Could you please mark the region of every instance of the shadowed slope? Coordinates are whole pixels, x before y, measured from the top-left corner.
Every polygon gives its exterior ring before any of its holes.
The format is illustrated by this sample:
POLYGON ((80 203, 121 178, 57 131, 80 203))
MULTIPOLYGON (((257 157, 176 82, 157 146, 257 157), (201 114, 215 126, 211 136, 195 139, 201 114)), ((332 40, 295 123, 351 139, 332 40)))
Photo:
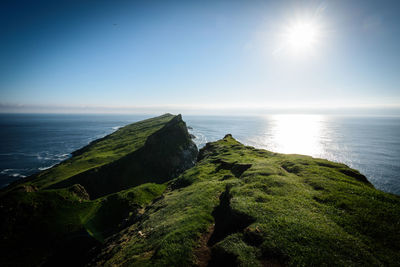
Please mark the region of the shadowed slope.
POLYGON ((82 266, 91 258, 90 250, 94 247, 101 244, 105 238, 127 226, 139 216, 142 209, 150 202, 161 195, 166 186, 154 184, 145 184, 92 201, 90 201, 82 186, 76 185, 69 188, 54 190, 43 190, 36 192, 14 192, 0 197, 0 215, 2 219, 0 225, 0 266, 82 266))
POLYGON ((79 174, 63 181, 53 185, 52 188, 60 188, 67 187, 74 184, 80 184, 84 186, 92 199, 147 182, 151 182, 164 183, 194 165, 197 154, 197 148, 191 140, 185 124, 180 115, 178 115, 165 124, 163 127, 148 137, 144 145, 137 150, 117 160, 112 162, 79 174))
POLYGON ((72 158, 52 168, 18 184, 11 185, 0 193, 0 265, 39 266, 77 266, 84 265, 96 250, 92 249, 111 235, 130 225, 139 219, 146 205, 161 195, 167 186, 163 183, 194 165, 197 155, 197 148, 191 140, 181 116, 167 115, 132 124, 77 151, 72 158), (68 176, 99 163, 101 166, 74 176, 68 176), (61 181, 56 184, 48 185, 57 181, 61 181), (160 184, 147 183, 153 181, 160 184), (90 196, 97 199, 89 200, 90 196))
POLYGON ((169 114, 164 115, 134 123, 121 128, 109 135, 94 141, 88 145, 72 153, 73 157, 64 161, 57 165, 49 169, 22 180, 8 187, 11 188, 20 183, 25 183, 40 189, 62 181, 87 170, 107 164, 119 159, 141 148, 145 143, 148 137, 163 127, 176 116, 169 114))

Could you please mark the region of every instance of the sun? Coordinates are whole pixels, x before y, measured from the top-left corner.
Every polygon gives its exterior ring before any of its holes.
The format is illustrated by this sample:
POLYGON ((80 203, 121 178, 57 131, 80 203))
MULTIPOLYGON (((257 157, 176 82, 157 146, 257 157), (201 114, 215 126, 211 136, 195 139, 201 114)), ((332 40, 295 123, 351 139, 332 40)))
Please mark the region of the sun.
POLYGON ((290 26, 287 31, 287 41, 289 46, 294 49, 299 50, 306 50, 311 48, 315 45, 317 41, 318 31, 316 25, 310 22, 300 22, 298 23, 290 26))
POLYGON ((319 24, 315 20, 311 19, 302 19, 300 20, 293 21, 286 26, 282 31, 281 36, 281 49, 279 50, 284 50, 289 53, 296 55, 304 55, 309 54, 316 50, 318 44, 321 36, 321 28, 319 24))

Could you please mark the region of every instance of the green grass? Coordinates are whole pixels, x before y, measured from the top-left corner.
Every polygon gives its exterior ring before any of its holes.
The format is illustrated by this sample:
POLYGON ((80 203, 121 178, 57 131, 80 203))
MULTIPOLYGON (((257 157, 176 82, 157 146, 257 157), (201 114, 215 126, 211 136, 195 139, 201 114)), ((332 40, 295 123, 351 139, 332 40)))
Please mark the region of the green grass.
POLYGON ((102 242, 109 236, 120 230, 133 221, 139 218, 142 212, 144 207, 154 199, 161 196, 166 188, 165 184, 146 183, 139 186, 118 192, 92 201, 96 206, 95 212, 85 221, 84 225, 93 237, 102 242))
POLYGON ((41 172, 26 183, 37 187, 39 189, 48 187, 51 185, 59 182, 90 169, 104 165, 119 159, 137 150, 142 147, 149 136, 160 129, 175 116, 170 114, 166 114, 158 117, 145 120, 122 127, 115 132, 90 144, 87 146, 75 152, 75 156, 63 162, 52 168, 41 172))
POLYGON ((0 193, 0 217, 5 218, 0 225, 1 242, 0 249, 5 255, 1 260, 0 264, 36 265, 57 263, 57 258, 66 258, 66 262, 70 265, 82 264, 91 258, 88 254, 93 247, 102 243, 107 238, 139 220, 144 213, 146 205, 156 198, 160 197, 166 188, 165 182, 175 177, 185 169, 193 166, 197 153, 197 148, 191 140, 181 116, 165 115, 131 124, 74 152, 72 158, 48 170, 42 172, 19 183, 11 185, 0 193))
POLYGON ((170 183, 162 198, 148 207, 141 218, 107 242, 102 252, 96 258, 96 263, 105 265, 170 266, 182 266, 206 263, 218 266, 222 263, 243 266, 281 265, 296 266, 397 266, 400 261, 400 197, 377 190, 358 172, 344 165, 306 156, 279 154, 244 146, 228 135, 222 140, 207 145, 199 154, 200 162, 170 183))
POLYGON ((67 258, 66 262, 71 265, 88 261, 90 258, 87 254, 91 248, 102 243, 107 238, 139 220, 144 212, 146 205, 156 198, 160 197, 166 188, 165 182, 192 165, 197 155, 197 149, 191 140, 181 116, 165 115, 131 124, 74 152, 73 157, 48 170, 42 172, 21 182, 10 186, 0 193, 0 217, 5 218, 0 225, 1 241, 0 249, 5 255, 0 262, 4 264, 35 265, 56 263, 58 258, 67 258), (150 183, 156 181, 160 184, 150 183))
POLYGON ((130 125, 75 152, 73 157, 25 182, 10 187, 0 194, 1 237, 0 248, 2 254, 0 265, 58 265, 63 258, 63 264, 71 266, 86 264, 112 266, 189 266, 193 265, 210 266, 397 266, 400 261, 400 197, 376 190, 361 173, 342 164, 300 155, 285 155, 242 145, 229 135, 219 141, 207 144, 198 154, 198 162, 192 167, 196 151, 180 116, 166 115, 130 125))
POLYGON ((109 163, 86 171, 52 185, 47 188, 65 188, 77 183, 84 186, 91 199, 97 198, 142 184, 150 182, 163 183, 177 177, 182 171, 191 167, 194 165, 197 157, 198 149, 191 139, 187 130, 186 125, 179 114, 169 121, 160 129, 148 136, 144 144, 138 149, 124 156, 109 163))
POLYGON ((0 202, 0 214, 3 219, 1 226, 1 244, 0 248, 4 256, 1 258, 0 265, 16 265, 25 266, 30 265, 35 266, 45 262, 55 263, 60 256, 79 261, 87 260, 79 256, 79 254, 104 241, 107 237, 123 228, 125 224, 137 218, 143 208, 154 199, 161 196, 167 185, 148 183, 91 201, 80 197, 73 192, 72 188, 53 190, 44 190, 36 192, 14 192, 3 197, 0 202))

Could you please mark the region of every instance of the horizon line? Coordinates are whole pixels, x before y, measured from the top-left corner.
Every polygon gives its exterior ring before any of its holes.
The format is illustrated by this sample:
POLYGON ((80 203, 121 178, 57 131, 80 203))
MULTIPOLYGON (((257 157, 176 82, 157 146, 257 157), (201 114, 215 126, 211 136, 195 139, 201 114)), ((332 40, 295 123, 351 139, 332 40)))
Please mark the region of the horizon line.
POLYGON ((164 105, 121 106, 82 105, 46 105, 24 104, 10 104, 0 103, 0 114, 25 114, 29 113, 36 114, 134 114, 149 115, 169 113, 181 113, 189 115, 258 115, 270 113, 275 114, 320 114, 343 115, 387 115, 400 116, 400 105, 358 105, 350 106, 346 105, 336 106, 318 106, 314 105, 290 106, 280 106, 254 105, 250 106, 246 105, 224 104, 220 105, 180 105, 176 104, 164 105))

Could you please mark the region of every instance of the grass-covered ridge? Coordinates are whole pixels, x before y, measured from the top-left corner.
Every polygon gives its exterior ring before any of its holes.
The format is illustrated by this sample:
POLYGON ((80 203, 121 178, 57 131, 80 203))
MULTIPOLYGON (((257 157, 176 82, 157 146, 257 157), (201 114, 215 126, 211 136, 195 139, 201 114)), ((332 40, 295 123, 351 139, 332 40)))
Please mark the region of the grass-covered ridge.
POLYGON ((145 183, 150 182, 163 183, 177 176, 183 171, 193 166, 195 163, 198 151, 196 146, 191 139, 185 124, 180 115, 176 115, 159 129, 147 137, 145 142, 141 147, 122 157, 111 162, 80 173, 76 175, 57 183, 53 184, 50 188, 62 188, 77 184, 83 185, 92 199, 99 197, 145 183))
POLYGON ((11 185, 0 191, 0 265, 35 266, 41 265, 58 266, 75 266, 84 265, 96 252, 95 247, 101 245, 106 239, 135 222, 142 216, 147 205, 161 196, 167 186, 165 182, 176 177, 186 169, 194 165, 197 155, 197 148, 190 137, 185 124, 180 115, 165 115, 128 125, 112 134, 100 139, 73 153, 73 157, 50 169, 11 185))
POLYGON ((27 183, 38 188, 45 188, 51 185, 93 168, 101 166, 119 159, 137 150, 143 146, 150 135, 161 129, 164 125, 176 116, 169 114, 165 114, 158 117, 145 120, 122 127, 115 132, 103 138, 97 140, 79 150, 74 152, 72 157, 52 168, 41 172, 27 183))
POLYGON ((198 154, 181 117, 169 114, 130 125, 75 152, 72 158, 36 176, 2 190, 0 196, 0 243, 0 265, 37 266, 193 266, 397 266, 400 261, 400 197, 376 190, 361 173, 342 164, 300 155, 286 155, 242 145, 230 135, 216 142, 208 143, 198 154))
POLYGON ((92 261, 92 265, 183 266, 194 264, 202 266, 283 266, 396 266, 400 261, 400 197, 374 189, 362 174, 344 165, 306 156, 279 154, 244 146, 228 135, 223 140, 209 144, 200 151, 198 163, 170 183, 162 198, 147 208, 142 217, 108 241, 99 255, 92 261))

